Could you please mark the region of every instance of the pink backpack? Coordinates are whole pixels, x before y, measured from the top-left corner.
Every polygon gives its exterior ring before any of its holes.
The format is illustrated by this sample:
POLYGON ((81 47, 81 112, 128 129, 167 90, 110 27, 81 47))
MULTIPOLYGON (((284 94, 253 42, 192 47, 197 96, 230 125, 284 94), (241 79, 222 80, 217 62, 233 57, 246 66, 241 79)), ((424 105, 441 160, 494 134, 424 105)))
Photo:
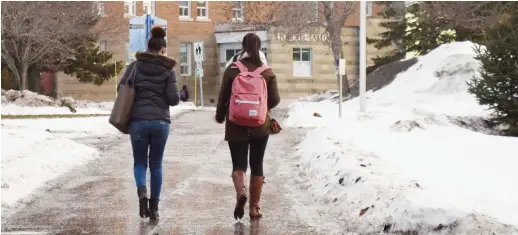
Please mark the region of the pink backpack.
POLYGON ((253 127, 257 127, 262 125, 265 123, 267 112, 267 84, 261 73, 269 68, 268 66, 264 65, 251 72, 239 61, 237 61, 232 64, 239 69, 239 73, 234 80, 232 85, 232 89, 229 106, 229 120, 234 123, 242 126, 253 127))

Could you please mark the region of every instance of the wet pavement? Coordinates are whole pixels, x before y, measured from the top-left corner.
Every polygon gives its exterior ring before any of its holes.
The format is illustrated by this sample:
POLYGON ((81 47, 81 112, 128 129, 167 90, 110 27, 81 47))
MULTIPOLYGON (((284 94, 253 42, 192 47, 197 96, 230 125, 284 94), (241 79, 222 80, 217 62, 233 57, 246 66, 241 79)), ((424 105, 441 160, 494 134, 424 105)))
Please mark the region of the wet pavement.
POLYGON ((263 189, 262 206, 264 216, 261 220, 251 222, 248 216, 248 207, 241 223, 237 223, 233 218, 233 207, 235 203, 235 195, 231 178, 231 162, 228 147, 223 138, 224 125, 216 124, 213 120, 214 111, 194 111, 179 115, 173 120, 164 158, 164 178, 160 206, 160 223, 156 226, 150 226, 147 220, 139 218, 136 191, 133 177, 131 147, 127 136, 95 138, 77 140, 97 147, 105 151, 103 155, 89 164, 74 170, 52 183, 52 187, 39 195, 23 209, 7 218, 2 218, 2 234, 190 234, 316 234, 315 229, 308 226, 300 215, 295 212, 294 203, 289 197, 285 185, 288 181, 279 171, 279 166, 287 163, 287 156, 301 136, 296 130, 285 129, 281 134, 271 137, 265 158, 265 170, 266 182, 263 189))

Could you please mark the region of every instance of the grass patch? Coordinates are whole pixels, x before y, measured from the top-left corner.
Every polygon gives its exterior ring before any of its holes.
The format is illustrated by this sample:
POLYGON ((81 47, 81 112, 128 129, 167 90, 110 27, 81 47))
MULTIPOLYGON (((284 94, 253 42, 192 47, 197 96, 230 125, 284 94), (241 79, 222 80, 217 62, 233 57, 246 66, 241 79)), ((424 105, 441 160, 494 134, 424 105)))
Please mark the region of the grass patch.
POLYGON ((47 118, 45 119, 52 118, 76 118, 89 117, 93 117, 110 116, 110 114, 45 114, 41 115, 1 115, 1 119, 32 119, 47 118))

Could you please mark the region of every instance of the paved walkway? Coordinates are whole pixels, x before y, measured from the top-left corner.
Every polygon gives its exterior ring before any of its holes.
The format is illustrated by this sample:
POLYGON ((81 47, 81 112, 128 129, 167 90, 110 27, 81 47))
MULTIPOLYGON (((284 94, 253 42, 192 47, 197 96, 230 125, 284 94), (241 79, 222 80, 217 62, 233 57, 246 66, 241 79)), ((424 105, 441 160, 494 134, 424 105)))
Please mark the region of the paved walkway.
POLYGON ((265 160, 266 183, 263 190, 262 207, 265 217, 258 222, 250 224, 247 211, 242 223, 236 223, 233 217, 233 209, 235 198, 231 177, 231 163, 227 143, 222 140, 224 125, 217 124, 212 120, 214 111, 197 111, 182 114, 173 121, 164 159, 164 182, 160 207, 161 216, 159 225, 152 230, 147 221, 138 217, 136 189, 132 172, 132 162, 131 147, 126 139, 109 141, 104 138, 91 143, 106 150, 105 154, 85 167, 77 169, 53 183, 54 187, 50 189, 37 198, 23 210, 6 219, 2 217, 2 233, 7 232, 21 234, 47 232, 54 234, 77 234, 81 233, 94 234, 317 234, 294 212, 292 200, 285 195, 283 186, 288 180, 278 173, 280 165, 285 164, 286 156, 300 137, 299 133, 289 129, 278 135, 271 137, 265 160))

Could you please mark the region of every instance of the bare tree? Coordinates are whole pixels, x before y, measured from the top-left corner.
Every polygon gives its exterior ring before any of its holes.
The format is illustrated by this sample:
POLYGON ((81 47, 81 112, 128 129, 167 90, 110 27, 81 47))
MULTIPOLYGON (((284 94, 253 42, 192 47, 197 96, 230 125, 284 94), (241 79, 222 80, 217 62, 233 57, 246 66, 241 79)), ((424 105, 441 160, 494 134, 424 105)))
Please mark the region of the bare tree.
MULTIPOLYGON (((238 21, 233 20, 230 14, 228 15, 228 19, 234 29, 248 28, 253 27, 271 30, 275 33, 282 33, 287 34, 289 39, 293 35, 309 33, 319 33, 327 35, 329 39, 327 43, 332 51, 333 61, 337 59, 343 51, 343 42, 341 36, 343 27, 347 19, 354 13, 358 13, 353 10, 356 3, 349 1, 281 1, 277 2, 246 2, 244 9, 244 21, 238 21)), ((349 82, 345 78, 344 85, 344 94, 350 93, 349 82)), ((232 14, 232 9, 227 9, 226 12, 232 14)))
POLYGON ((423 14, 419 16, 424 19, 428 18, 432 20, 439 17, 447 22, 451 25, 445 25, 445 27, 462 27, 472 29, 478 29, 490 27, 504 20, 511 15, 516 14, 516 10, 513 6, 512 2, 488 1, 415 1, 414 4, 420 4, 423 14))
MULTIPOLYGON (((17 83, 19 84, 19 89, 26 89, 28 80, 28 70, 30 66, 40 62, 46 57, 52 57, 56 58, 61 57, 66 58, 72 56, 77 48, 86 42, 91 42, 95 40, 100 32, 98 23, 105 15, 97 2, 79 1, 72 2, 62 1, 7 1, 2 3, 1 13, 2 27, 1 55, 3 60, 13 73, 17 83)), ((102 28, 107 28, 105 24, 102 28)))

